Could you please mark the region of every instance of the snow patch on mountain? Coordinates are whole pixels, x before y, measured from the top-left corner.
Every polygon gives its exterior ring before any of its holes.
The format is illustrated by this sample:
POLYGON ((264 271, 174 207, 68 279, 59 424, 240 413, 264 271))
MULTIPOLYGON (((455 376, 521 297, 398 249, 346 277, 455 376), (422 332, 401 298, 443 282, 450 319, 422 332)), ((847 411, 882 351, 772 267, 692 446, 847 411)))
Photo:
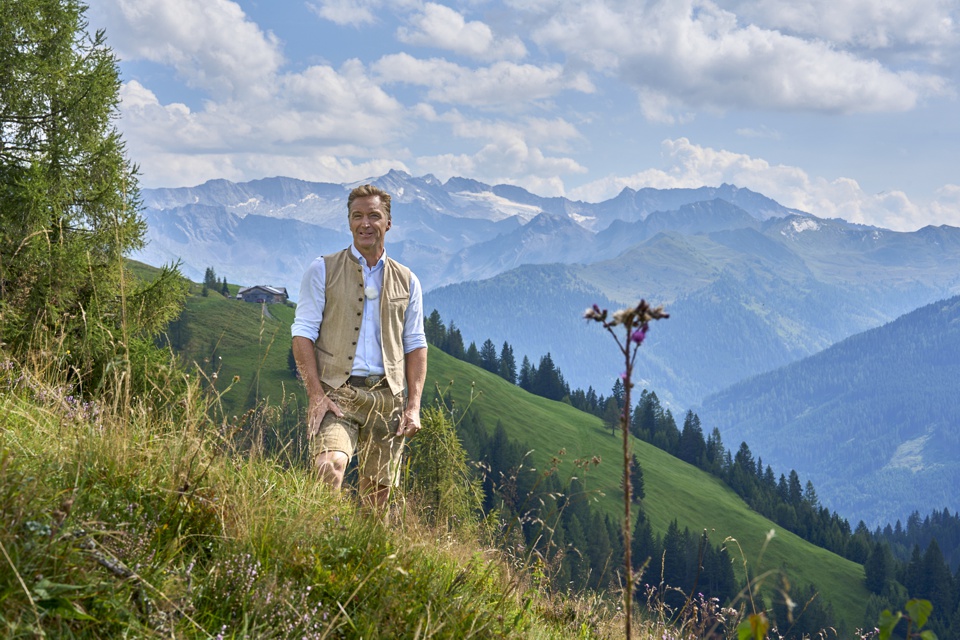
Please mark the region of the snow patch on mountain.
POLYGON ((909 440, 899 445, 892 457, 885 467, 888 469, 905 469, 915 473, 922 471, 930 465, 925 465, 923 454, 924 448, 931 435, 925 435, 920 437, 909 440))
POLYGON ((800 233, 807 231, 816 231, 821 228, 819 223, 815 220, 807 218, 809 219, 795 219, 790 223, 795 232, 800 233))
POLYGON ((489 211, 489 219, 495 222, 515 216, 519 217, 524 223, 528 222, 544 211, 539 206, 518 203, 497 195, 491 191, 473 192, 462 191, 450 194, 451 199, 458 204, 475 207, 480 206, 489 211))

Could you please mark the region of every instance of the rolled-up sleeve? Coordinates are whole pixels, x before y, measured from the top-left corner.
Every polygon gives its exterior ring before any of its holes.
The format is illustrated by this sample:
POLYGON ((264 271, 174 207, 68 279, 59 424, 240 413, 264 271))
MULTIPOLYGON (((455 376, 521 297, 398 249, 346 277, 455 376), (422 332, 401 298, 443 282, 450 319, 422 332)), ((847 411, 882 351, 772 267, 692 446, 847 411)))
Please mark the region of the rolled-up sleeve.
POLYGON ((291 333, 293 337, 300 336, 315 342, 318 336, 325 303, 325 260, 321 257, 312 262, 303 275, 294 321, 291 328, 291 333))
POLYGON ((427 343, 424 328, 423 306, 421 285, 416 275, 411 273, 410 284, 410 297, 404 320, 404 328, 402 337, 404 353, 408 353, 419 348, 427 348, 427 343))

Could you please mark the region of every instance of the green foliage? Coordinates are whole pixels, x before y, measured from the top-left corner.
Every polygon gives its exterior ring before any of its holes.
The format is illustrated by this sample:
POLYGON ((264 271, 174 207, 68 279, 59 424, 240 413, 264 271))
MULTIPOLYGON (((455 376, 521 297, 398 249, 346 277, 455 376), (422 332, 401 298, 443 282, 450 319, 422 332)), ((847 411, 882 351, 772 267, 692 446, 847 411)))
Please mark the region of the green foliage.
POLYGON ((936 634, 929 630, 921 631, 933 610, 933 606, 928 600, 912 599, 905 604, 906 612, 885 610, 881 614, 878 624, 879 640, 889 640, 892 636, 896 627, 902 620, 906 620, 907 624, 905 633, 907 638, 920 638, 924 640, 937 640, 936 634))
MULTIPOLYGON (((4 22, 0 35, 0 296, 1 339, 22 356, 35 349, 69 360, 72 383, 89 396, 121 361, 142 364, 143 342, 148 342, 177 311, 182 290, 173 267, 151 285, 142 289, 124 268, 123 255, 142 246, 145 226, 140 214, 136 170, 125 157, 123 144, 112 122, 117 115, 119 82, 116 60, 102 33, 87 34, 83 6, 74 0, 3 0, 0 7, 4 22)), ((141 368, 136 373, 141 391, 146 374, 141 368)))
POLYGON ((408 469, 411 489, 418 499, 419 506, 433 523, 441 523, 452 530, 469 532, 479 516, 481 507, 481 490, 479 481, 475 478, 453 423, 442 406, 433 406, 423 409, 421 419, 422 427, 416 438, 411 441, 408 469))

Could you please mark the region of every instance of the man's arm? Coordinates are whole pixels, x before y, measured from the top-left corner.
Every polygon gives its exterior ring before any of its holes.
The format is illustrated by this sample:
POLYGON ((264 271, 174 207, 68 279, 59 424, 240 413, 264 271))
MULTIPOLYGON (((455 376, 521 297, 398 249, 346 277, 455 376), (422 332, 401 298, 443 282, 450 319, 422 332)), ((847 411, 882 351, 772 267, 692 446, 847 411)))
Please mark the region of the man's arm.
POLYGON ((425 383, 427 370, 427 347, 420 347, 405 354, 405 375, 407 387, 407 398, 401 422, 396 435, 410 437, 420 430, 420 419, 421 397, 425 383))
POLYGON ((326 413, 330 411, 334 412, 338 417, 342 417, 343 413, 337 404, 332 401, 325 393, 321 384, 314 349, 314 342, 302 336, 294 336, 292 340, 292 348, 298 370, 305 386, 308 397, 307 434, 308 438, 312 438, 318 431, 322 420, 326 413))

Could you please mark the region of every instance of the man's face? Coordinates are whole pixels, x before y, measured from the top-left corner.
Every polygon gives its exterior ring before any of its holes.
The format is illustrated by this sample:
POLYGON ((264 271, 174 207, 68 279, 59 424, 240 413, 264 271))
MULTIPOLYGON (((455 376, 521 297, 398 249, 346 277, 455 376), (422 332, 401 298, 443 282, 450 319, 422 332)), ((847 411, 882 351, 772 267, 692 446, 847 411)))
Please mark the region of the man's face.
POLYGON ((356 198, 353 203, 349 215, 349 223, 355 246, 366 259, 379 259, 384 247, 384 236, 391 226, 391 222, 382 211, 380 196, 373 195, 356 198))

